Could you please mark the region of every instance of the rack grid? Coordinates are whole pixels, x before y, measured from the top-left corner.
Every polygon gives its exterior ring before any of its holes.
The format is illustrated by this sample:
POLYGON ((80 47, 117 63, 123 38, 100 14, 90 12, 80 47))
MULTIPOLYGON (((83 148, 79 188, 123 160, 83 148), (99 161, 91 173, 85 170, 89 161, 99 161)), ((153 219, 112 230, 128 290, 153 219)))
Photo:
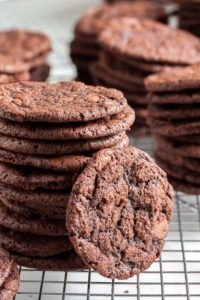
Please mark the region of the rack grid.
MULTIPOLYGON (((114 280, 106 279, 92 271, 74 272, 65 273, 63 272, 43 272, 31 269, 22 268, 20 271, 21 279, 20 291, 14 300, 115 300, 137 300, 200 300, 200 197, 176 192, 174 200, 175 206, 174 216, 162 255, 147 271, 126 281, 114 280)), ((50 82, 72 79, 75 75, 75 70, 69 59, 69 50, 68 45, 72 37, 72 30, 74 22, 78 17, 87 7, 100 3, 98 0, 10 0, 5 1, 0 1, 0 30, 11 28, 20 28, 43 31, 49 34, 53 42, 53 52, 50 57, 50 63, 52 67, 50 82)), ((154 146, 153 142, 150 138, 140 139, 131 138, 131 143, 152 155, 154 146)))

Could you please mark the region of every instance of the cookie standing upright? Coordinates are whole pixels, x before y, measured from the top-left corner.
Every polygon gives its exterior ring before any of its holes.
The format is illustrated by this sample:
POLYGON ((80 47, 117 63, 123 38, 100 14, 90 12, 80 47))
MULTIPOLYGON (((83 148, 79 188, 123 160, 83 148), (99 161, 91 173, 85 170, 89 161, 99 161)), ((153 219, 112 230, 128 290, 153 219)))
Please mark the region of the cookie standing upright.
POLYGON ((77 67, 78 75, 78 79, 84 82, 89 83, 93 83, 91 76, 90 67, 93 62, 96 61, 100 50, 100 45, 98 39, 101 32, 107 23, 112 19, 116 19, 122 16, 126 16, 142 18, 149 18, 161 21, 165 21, 166 17, 165 11, 161 5, 157 3, 144 0, 140 0, 132 2, 124 2, 112 4, 105 4, 98 7, 89 9, 79 20, 75 27, 75 37, 71 44, 71 56, 72 60, 77 67))
POLYGON ((146 80, 146 87, 150 92, 149 99, 150 103, 149 108, 150 118, 149 118, 152 130, 157 142, 156 157, 161 166, 168 174, 171 181, 175 188, 184 192, 193 194, 199 194, 200 190, 200 174, 198 166, 200 163, 200 102, 199 94, 200 82, 200 68, 199 65, 182 68, 177 68, 172 71, 164 71, 157 75, 151 75, 146 80))
POLYGON ((65 212, 71 190, 75 179, 97 150, 107 148, 121 148, 128 145, 128 138, 125 133, 132 125, 135 117, 134 112, 128 105, 122 93, 116 90, 90 86, 77 82, 63 82, 54 84, 37 82, 23 82, 0 86, 1 118, 0 177, 0 193, 1 197, 0 210, 0 245, 9 250, 18 263, 25 266, 42 269, 71 271, 85 268, 85 264, 76 254, 68 237, 65 222, 65 212), (47 245, 42 247, 45 240, 47 245))
POLYGON ((3 300, 10 300, 17 294, 19 287, 19 274, 18 269, 16 264, 10 256, 9 253, 0 247, 0 299, 3 300))
POLYGON ((51 48, 51 44, 50 40, 46 35, 39 33, 32 32, 19 30, 12 30, 8 31, 0 31, 0 47, 1 51, 0 60, 0 83, 9 83, 28 80, 35 81, 45 81, 48 77, 50 68, 47 62, 48 53, 50 52, 51 48))
POLYGON ((167 180, 167 176, 155 163, 149 156, 142 151, 132 147, 128 147, 122 150, 112 151, 111 149, 99 151, 88 164, 75 183, 69 200, 67 212, 67 226, 72 244, 87 266, 92 268, 104 276, 111 278, 126 279, 135 275, 147 269, 159 256, 163 246, 165 237, 167 233, 172 214, 172 189, 167 180))

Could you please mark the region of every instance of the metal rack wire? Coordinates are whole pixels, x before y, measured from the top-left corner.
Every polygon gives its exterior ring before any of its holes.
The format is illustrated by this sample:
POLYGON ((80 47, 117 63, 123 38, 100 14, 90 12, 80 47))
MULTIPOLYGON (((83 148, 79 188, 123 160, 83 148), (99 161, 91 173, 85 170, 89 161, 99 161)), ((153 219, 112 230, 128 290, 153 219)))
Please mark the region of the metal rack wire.
MULTIPOLYGON (((94 272, 90 271, 68 273, 58 272, 43 272, 35 270, 22 268, 20 271, 21 275, 21 284, 20 291, 14 299, 19 300, 112 300, 116 299, 121 300, 129 299, 136 300, 200 300, 200 196, 190 196, 180 193, 176 193, 175 198, 175 211, 169 234, 167 238, 164 250, 159 260, 154 263, 149 270, 135 277, 125 281, 113 280, 106 279, 94 272)), ((67 44, 70 40, 72 36, 72 27, 74 22, 77 18, 88 6, 97 4, 98 0, 15 0, 0 2, 0 29, 11 28, 23 28, 44 31, 52 38, 54 50, 50 58, 50 63, 52 66, 51 81, 55 81, 72 79, 75 75, 75 71, 67 55, 68 51, 67 44)), ((151 139, 131 139, 131 143, 151 154, 153 149, 153 143, 151 139)))

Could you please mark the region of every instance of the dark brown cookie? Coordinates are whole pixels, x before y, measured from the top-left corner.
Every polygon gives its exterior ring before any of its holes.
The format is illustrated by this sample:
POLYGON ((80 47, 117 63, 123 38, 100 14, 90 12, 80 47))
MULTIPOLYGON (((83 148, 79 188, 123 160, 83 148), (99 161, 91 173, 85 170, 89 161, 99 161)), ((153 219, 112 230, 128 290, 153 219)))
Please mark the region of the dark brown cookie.
POLYGON ((38 140, 57 140, 92 139, 102 137, 110 136, 130 129, 134 121, 135 117, 134 111, 128 105, 123 111, 115 115, 109 116, 106 118, 84 123, 57 124, 41 123, 19 123, 11 121, 4 119, 0 119, 0 132, 7 135, 17 137, 38 140))
POLYGON ((86 36, 86 38, 91 37, 95 37, 104 29, 108 22, 112 19, 117 19, 122 16, 143 18, 158 19, 162 19, 166 16, 164 9, 160 4, 148 1, 141 0, 139 1, 134 1, 133 3, 123 2, 117 3, 113 5, 103 5, 99 7, 88 10, 85 14, 80 20, 76 26, 75 31, 77 38, 80 36, 86 36))
POLYGON ((35 67, 30 70, 30 81, 40 81, 38 82, 46 81, 49 76, 50 70, 50 66, 47 64, 43 64, 43 65, 35 67))
POLYGON ((68 251, 74 249, 68 237, 54 237, 42 236, 31 234, 23 233, 15 231, 10 230, 0 225, 0 233, 1 237, 0 241, 0 245, 4 248, 9 251, 16 252, 22 255, 36 257, 48 257, 60 254, 68 251))
POLYGON ((12 30, 8 31, 1 31, 0 34, 0 43, 1 53, 7 55, 13 56, 21 60, 22 61, 28 61, 42 54, 51 50, 51 43, 49 39, 46 35, 39 33, 24 31, 15 30, 12 30))
POLYGON ((9 185, 22 188, 26 190, 34 190, 40 188, 52 190, 58 190, 69 189, 72 187, 75 176, 75 174, 67 174, 37 169, 22 167, 15 166, 7 163, 0 162, 0 183, 2 184, 9 185))
POLYGON ((111 278, 118 278, 123 279, 128 278, 148 268, 155 259, 159 256, 162 249, 165 237, 168 231, 168 224, 171 218, 172 212, 172 189, 167 180, 166 174, 162 171, 148 155, 141 151, 130 147, 119 151, 105 150, 99 151, 89 163, 77 180, 73 188, 68 205, 67 214, 67 226, 70 238, 76 251, 82 258, 86 264, 102 275, 111 278))
POLYGON ((178 166, 174 164, 169 163, 167 160, 164 160, 157 157, 157 162, 160 167, 168 174, 172 177, 181 180, 183 180, 187 182, 192 184, 197 185, 200 183, 200 172, 197 171, 199 170, 194 171, 194 170, 192 171, 182 166, 178 166))
POLYGON ((16 263, 13 263, 11 267, 10 273, 3 284, 0 288, 0 299, 3 300, 9 300, 13 298, 17 293, 19 289, 20 278, 19 275, 18 268, 16 263))
POLYGON ((197 92, 199 91, 182 91, 184 92, 179 91, 181 92, 169 93, 164 93, 150 94, 149 97, 149 102, 157 104, 179 104, 183 105, 190 104, 200 103, 200 93, 197 92))
POLYGON ((120 112, 126 107, 127 103, 121 92, 111 89, 106 89, 102 87, 97 87, 87 86, 82 83, 76 82, 64 82, 51 84, 49 83, 44 83, 33 82, 29 83, 19 83, 8 85, 0 86, 0 95, 1 109, 0 116, 3 118, 10 119, 16 121, 22 121, 55 122, 88 121, 106 117, 113 114, 120 112))
POLYGON ((75 155, 53 156, 47 156, 49 157, 38 155, 30 155, 18 153, 6 150, 0 148, 0 161, 2 162, 6 162, 11 164, 23 166, 28 166, 43 169, 56 171, 67 172, 77 172, 81 171, 87 162, 90 158, 90 156, 79 155, 75 155))
POLYGON ((184 180, 182 180, 168 176, 168 178, 170 182, 173 186, 175 190, 183 192, 188 194, 199 195, 200 193, 200 186, 198 183, 197 185, 189 183, 184 180))
POLYGON ((58 141, 49 141, 35 140, 25 139, 7 136, 0 133, 0 142, 1 148, 15 152, 19 153, 43 155, 59 155, 79 153, 85 153, 83 152, 98 150, 104 148, 109 148, 115 145, 119 142, 125 138, 125 132, 122 132, 115 135, 95 139, 83 140, 58 141))
POLYGON ((60 220, 64 221, 65 219, 65 213, 67 204, 65 208, 54 206, 43 206, 33 207, 26 205, 23 204, 18 201, 12 200, 10 200, 6 198, 1 197, 1 201, 10 211, 22 216, 26 218, 42 218, 42 217, 56 220, 60 220))
POLYGON ((200 134, 194 134, 190 135, 187 135, 177 136, 176 139, 177 140, 184 142, 186 142, 187 144, 187 142, 196 144, 200 144, 200 134))
POLYGON ((137 60, 143 60, 162 63, 173 64, 192 64, 200 62, 200 43, 199 39, 188 33, 180 30, 176 30, 160 23, 150 20, 141 20, 133 18, 121 18, 110 22, 100 36, 100 41, 103 48, 107 49, 113 53, 117 54, 137 60))
POLYGON ((69 198, 69 194, 66 193, 66 191, 54 191, 48 190, 50 191, 43 190, 37 191, 32 191, 24 190, 20 188, 15 188, 11 186, 8 186, 0 184, 0 195, 2 198, 21 203, 22 205, 26 205, 32 208, 36 209, 41 206, 54 207, 54 206, 64 208, 68 205, 67 204, 69 198))
POLYGON ((11 253, 11 257, 21 266, 27 267, 30 268, 36 268, 37 270, 54 271, 63 271, 67 272, 74 271, 80 271, 87 268, 79 256, 73 250, 68 252, 64 254, 59 255, 50 257, 51 258, 37 258, 33 257, 23 256, 15 252, 11 253))
POLYGON ((38 218, 31 218, 27 219, 23 217, 13 213, 11 214, 9 210, 1 203, 0 204, 0 225, 1 225, 12 230, 26 233, 30 233, 34 234, 52 236, 67 236, 68 234, 63 221, 54 220, 50 219, 38 218))
POLYGON ((153 134, 157 135, 161 135, 165 136, 174 137, 184 135, 182 136, 189 135, 198 135, 200 132, 200 122, 199 118, 193 120, 193 119, 172 120, 164 120, 157 118, 153 118, 150 114, 149 119, 149 123, 151 127, 153 134))
POLYGON ((183 167, 191 171, 195 171, 200 170, 200 159, 198 159, 187 157, 182 156, 173 152, 167 151, 163 149, 158 148, 155 153, 155 157, 159 160, 163 160, 169 162, 171 165, 183 167))
POLYGON ((150 104, 149 107, 149 113, 150 113, 152 117, 168 120, 179 119, 191 119, 200 118, 200 103, 195 103, 197 104, 189 104, 185 105, 175 104, 171 105, 167 104, 168 105, 160 104, 150 104))
POLYGON ((191 143, 187 143, 175 140, 170 138, 158 136, 156 136, 156 140, 157 144, 160 148, 183 156, 196 158, 200 158, 200 145, 198 144, 191 143))
POLYGON ((1 287, 5 280, 8 276, 10 272, 10 271, 13 261, 10 257, 8 252, 3 249, 0 246, 0 290, 1 288, 1 287))
POLYGON ((198 89, 200 84, 200 66, 198 65, 193 65, 195 66, 190 66, 183 69, 184 68, 175 68, 171 70, 167 70, 157 74, 150 75, 145 81, 146 87, 148 91, 155 92, 179 91, 181 91, 191 89, 198 89))

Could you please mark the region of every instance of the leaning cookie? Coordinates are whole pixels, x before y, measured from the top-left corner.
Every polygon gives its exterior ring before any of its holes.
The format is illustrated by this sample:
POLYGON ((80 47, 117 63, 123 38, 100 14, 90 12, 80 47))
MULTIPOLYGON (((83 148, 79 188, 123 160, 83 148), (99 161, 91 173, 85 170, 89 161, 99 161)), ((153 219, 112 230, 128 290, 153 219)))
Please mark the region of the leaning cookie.
POLYGON ((111 278, 125 279, 135 275, 145 270, 158 258, 163 247, 165 235, 167 234, 172 214, 172 198, 173 192, 166 175, 147 154, 133 147, 129 147, 122 150, 103 150, 98 152, 88 164, 75 183, 69 200, 67 212, 67 226, 70 239, 77 253, 83 260, 87 266, 92 268, 102 275, 111 278))
POLYGON ((10 256, 8 252, 1 248, 0 249, 0 299, 3 300, 10 300, 17 294, 19 287, 19 274, 17 266, 14 262, 12 258, 10 256))

